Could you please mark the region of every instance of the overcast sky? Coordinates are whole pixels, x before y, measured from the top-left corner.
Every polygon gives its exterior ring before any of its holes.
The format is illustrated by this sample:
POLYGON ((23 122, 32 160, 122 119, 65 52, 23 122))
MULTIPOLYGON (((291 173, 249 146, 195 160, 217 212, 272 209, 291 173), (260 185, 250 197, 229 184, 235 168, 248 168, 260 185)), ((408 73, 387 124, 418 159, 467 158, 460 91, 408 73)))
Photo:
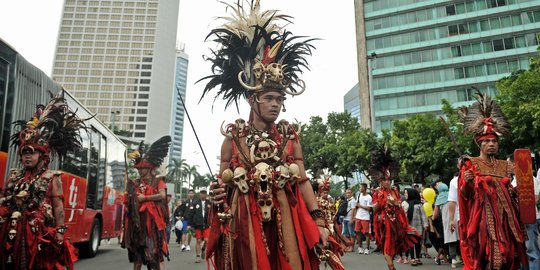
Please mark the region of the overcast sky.
MULTIPOLYGON (((343 95, 357 83, 357 70, 354 16, 354 1, 261 0, 261 9, 279 9, 284 13, 294 17, 294 24, 287 27, 295 35, 315 37, 323 39, 314 43, 316 47, 312 57, 308 59, 311 69, 301 77, 306 83, 306 91, 302 95, 286 100, 286 113, 281 113, 280 118, 295 121, 307 122, 311 116, 319 115, 325 118, 329 112, 343 112, 343 95)), ((204 84, 194 82, 202 77, 210 74, 210 65, 201 58, 214 44, 204 42, 204 38, 212 28, 220 24, 214 18, 226 15, 224 5, 215 0, 180 0, 177 41, 185 44, 189 60, 186 105, 213 171, 217 170, 217 158, 223 138, 219 130, 222 121, 233 122, 237 117, 248 118, 248 106, 241 107, 240 116, 233 105, 224 112, 224 103, 220 100, 216 101, 212 112, 213 92, 203 102, 198 103, 204 84)), ((61 16, 63 0, 1 0, 0 37, 13 47, 30 62, 51 76, 54 54, 61 16)), ((200 165, 199 173, 207 173, 206 165, 186 116, 185 122, 183 148, 183 157, 190 165, 200 165)))

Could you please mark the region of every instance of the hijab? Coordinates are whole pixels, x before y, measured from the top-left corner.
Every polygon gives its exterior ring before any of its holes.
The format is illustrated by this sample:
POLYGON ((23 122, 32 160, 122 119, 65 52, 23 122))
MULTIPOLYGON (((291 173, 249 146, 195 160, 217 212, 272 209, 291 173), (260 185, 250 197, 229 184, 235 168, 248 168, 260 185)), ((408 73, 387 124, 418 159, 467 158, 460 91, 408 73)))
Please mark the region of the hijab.
POLYGON ((443 205, 447 203, 448 201, 448 187, 447 185, 443 183, 439 183, 436 188, 438 192, 438 194, 435 201, 435 206, 443 205))

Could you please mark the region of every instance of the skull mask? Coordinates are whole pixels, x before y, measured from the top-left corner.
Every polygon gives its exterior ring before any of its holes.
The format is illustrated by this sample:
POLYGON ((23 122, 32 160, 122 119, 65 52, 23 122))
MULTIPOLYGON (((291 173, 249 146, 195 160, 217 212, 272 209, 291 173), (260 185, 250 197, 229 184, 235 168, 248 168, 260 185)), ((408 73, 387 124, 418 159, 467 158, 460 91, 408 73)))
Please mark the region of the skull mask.
POLYGON ((275 169, 277 170, 275 171, 279 172, 279 173, 276 179, 277 183, 277 186, 280 188, 278 189, 282 189, 289 180, 289 171, 287 167, 282 165, 281 165, 275 169))
POLYGON ((47 215, 52 217, 52 206, 49 204, 43 204, 43 209, 44 207, 45 212, 47 215))
POLYGON ((258 84, 263 82, 261 81, 265 79, 261 76, 263 76, 265 69, 264 64, 263 66, 262 62, 257 60, 255 64, 253 66, 253 74, 255 78, 255 83, 258 84))
POLYGON ((8 234, 9 240, 9 242, 13 242, 14 241, 16 237, 17 231, 13 229, 11 229, 8 234))
POLYGON ((233 179, 234 183, 239 189, 242 193, 246 193, 249 191, 249 187, 247 181, 247 174, 246 176, 247 171, 242 167, 237 167, 234 172, 234 176, 233 179))
POLYGON ((261 162, 255 166, 256 170, 254 177, 258 183, 258 203, 262 213, 263 222, 267 222, 271 220, 272 216, 273 203, 272 198, 272 185, 271 187, 272 180, 272 167, 265 163, 261 162))

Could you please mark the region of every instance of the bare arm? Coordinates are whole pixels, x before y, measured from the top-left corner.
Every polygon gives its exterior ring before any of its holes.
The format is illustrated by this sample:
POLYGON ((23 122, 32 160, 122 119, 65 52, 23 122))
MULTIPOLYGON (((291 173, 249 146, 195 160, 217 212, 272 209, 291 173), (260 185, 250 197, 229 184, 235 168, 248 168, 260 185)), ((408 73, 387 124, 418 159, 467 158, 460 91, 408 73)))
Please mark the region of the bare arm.
POLYGON ((149 195, 145 196, 144 199, 146 201, 157 201, 164 200, 166 197, 166 193, 165 189, 159 189, 157 194, 149 195))
MULTIPOLYGON (((233 142, 231 139, 225 138, 222 144, 221 151, 221 157, 219 175, 221 175, 229 166, 230 162, 232 158, 233 142)), ((211 183, 210 187, 210 191, 212 194, 214 203, 218 204, 223 203, 223 199, 226 195, 225 190, 225 184, 218 177, 218 183, 211 183)))
MULTIPOLYGON (((300 190, 304 198, 307 207, 309 211, 313 210, 318 209, 318 204, 310 182, 309 181, 305 181, 300 184, 300 190)), ((300 170, 300 175, 301 179, 306 179, 307 177, 306 175, 301 146, 299 142, 295 142, 293 146, 294 152, 295 163, 299 166, 300 170)))
POLYGON ((55 218, 56 224, 56 226, 59 226, 64 225, 65 217, 65 215, 63 203, 63 198, 62 183, 60 177, 54 177, 52 181, 53 186, 52 189, 52 200, 53 214, 55 218))
POLYGON ((452 232, 454 231, 456 227, 455 218, 456 206, 456 202, 452 201, 450 201, 448 202, 449 212, 449 223, 450 229, 452 232))

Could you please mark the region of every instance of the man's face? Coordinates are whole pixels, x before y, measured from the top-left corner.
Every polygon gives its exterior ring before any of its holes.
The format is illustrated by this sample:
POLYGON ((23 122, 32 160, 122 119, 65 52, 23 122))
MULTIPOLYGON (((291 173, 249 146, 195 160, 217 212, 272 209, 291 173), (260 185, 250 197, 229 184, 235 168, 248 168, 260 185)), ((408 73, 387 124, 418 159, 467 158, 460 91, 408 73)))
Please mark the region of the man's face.
POLYGON ((360 192, 364 193, 366 190, 366 186, 365 188, 362 184, 360 187, 360 192))
POLYGON ((178 206, 182 205, 182 201, 181 200, 177 200, 176 202, 176 206, 178 206))
POLYGON ((382 184, 383 188, 390 189, 391 187, 391 181, 386 179, 382 181, 382 184))
POLYGON ((149 168, 138 168, 138 172, 141 178, 145 178, 149 174, 150 170, 149 168))
POLYGON ((24 149, 22 153, 21 160, 25 169, 31 169, 35 168, 38 164, 41 153, 38 151, 34 151, 31 149, 24 149))
POLYGON ((321 197, 325 199, 328 197, 328 191, 325 191, 321 192, 321 197))
POLYGON ((352 196, 352 191, 351 190, 347 190, 346 192, 346 196, 347 198, 351 198, 352 196))
POLYGON ((207 196, 207 193, 200 193, 199 196, 201 200, 206 200, 207 196))
POLYGON ((497 154, 499 147, 499 143, 497 138, 489 138, 482 140, 480 143, 480 152, 488 156, 494 156, 497 154))
POLYGON ((188 194, 188 198, 191 199, 195 198, 194 197, 194 192, 192 191, 191 190, 188 194))
POLYGON ((262 94, 258 95, 257 99, 254 103, 253 110, 259 110, 260 117, 266 122, 275 122, 279 115, 285 99, 286 99, 282 93, 275 91, 269 91, 262 94))

